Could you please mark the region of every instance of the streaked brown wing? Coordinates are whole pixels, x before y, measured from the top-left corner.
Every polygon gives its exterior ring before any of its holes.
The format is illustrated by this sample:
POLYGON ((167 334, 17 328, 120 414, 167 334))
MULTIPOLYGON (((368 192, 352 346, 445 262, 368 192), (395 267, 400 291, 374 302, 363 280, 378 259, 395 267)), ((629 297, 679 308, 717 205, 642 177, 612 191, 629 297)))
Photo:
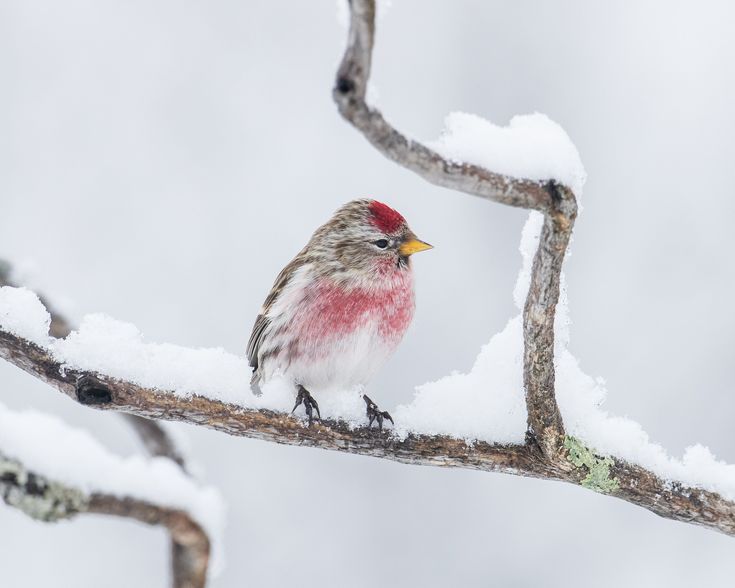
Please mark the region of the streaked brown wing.
POLYGON ((306 261, 307 257, 305 248, 280 272, 270 292, 263 305, 261 312, 257 317, 247 345, 247 357, 250 365, 254 371, 258 369, 259 365, 259 351, 271 321, 267 318, 268 312, 290 280, 296 270, 302 266, 306 261))

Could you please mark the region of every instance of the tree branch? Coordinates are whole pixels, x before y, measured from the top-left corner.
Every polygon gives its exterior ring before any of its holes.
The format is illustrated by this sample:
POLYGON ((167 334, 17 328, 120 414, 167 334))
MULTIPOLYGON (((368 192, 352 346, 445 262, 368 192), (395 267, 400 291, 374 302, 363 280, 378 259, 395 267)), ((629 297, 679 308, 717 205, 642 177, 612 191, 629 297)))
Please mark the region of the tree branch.
POLYGON ((452 467, 506 473, 529 477, 563 481, 617 497, 645 508, 663 517, 699 525, 735 536, 735 504, 716 493, 687 487, 662 480, 650 471, 614 458, 599 458, 574 439, 566 436, 570 457, 551 459, 541 453, 536 445, 496 445, 483 442, 468 444, 463 440, 448 437, 412 434, 403 439, 365 428, 353 429, 343 422, 325 420, 308 427, 305 423, 286 414, 267 410, 252 410, 197 395, 183 398, 173 393, 150 389, 90 372, 66 369, 45 350, 24 339, 0 330, 0 356, 59 390, 75 401, 97 409, 122 411, 148 418, 177 421, 203 426, 232 435, 259 439, 282 444, 306 446, 387 459, 407 464, 452 467))
POLYGON ((205 587, 210 548, 209 539, 201 527, 186 512, 161 506, 129 497, 120 497, 109 494, 97 493, 86 494, 79 489, 49 479, 40 473, 28 470, 23 464, 0 453, 0 495, 8 505, 17 508, 35 520, 49 522, 71 518, 82 513, 94 513, 129 518, 148 524, 166 527, 172 538, 173 558, 179 565, 175 566, 173 586, 177 588, 201 588, 205 587))
POLYGON ((367 104, 365 98, 370 75, 375 28, 375 0, 350 0, 350 26, 346 50, 338 70, 333 97, 342 116, 359 130, 383 155, 433 184, 512 206, 543 211, 552 206, 552 196, 547 183, 533 180, 519 179, 495 173, 478 166, 448 160, 420 143, 406 137, 386 121, 380 112, 367 104))
POLYGON ((129 424, 136 432, 147 452, 150 456, 159 457, 165 457, 171 460, 175 463, 186 473, 188 473, 186 462, 173 441, 171 437, 160 424, 155 421, 131 414, 122 414, 129 424))
POLYGON ((130 518, 149 525, 165 526, 171 537, 171 557, 174 564, 172 568, 173 575, 172 584, 175 588, 202 588, 206 585, 210 551, 210 540, 200 525, 196 522, 184 511, 155 505, 149 502, 128 498, 119 498, 112 495, 95 493, 90 496, 87 512, 130 518))
POLYGON ((420 143, 409 139, 389 124, 380 112, 366 104, 366 93, 370 75, 375 28, 375 0, 350 0, 350 26, 346 50, 337 73, 333 97, 342 116, 356 128, 386 157, 434 184, 508 205, 541 211, 546 217, 537 253, 534 260, 531 285, 524 310, 524 382, 528 415, 528 434, 546 455, 554 456, 563 450, 564 428, 554 393, 554 315, 559 296, 559 283, 561 267, 577 213, 576 198, 570 189, 551 180, 544 182, 508 177, 477 166, 448 160, 420 143))
MULTIPOLYGON (((202 543, 198 539, 193 546, 180 542, 177 534, 171 533, 171 563, 175 587, 197 586, 198 579, 201 575, 203 587, 206 580, 206 571, 208 563, 208 539, 207 543, 207 552, 203 554, 201 548, 202 543), (200 574, 203 569, 204 575, 200 574)), ((148 454, 152 456, 168 458, 178 465, 184 472, 188 473, 185 461, 171 437, 159 423, 133 414, 122 413, 122 415, 138 436, 148 454)), ((49 333, 53 338, 63 338, 70 334, 72 329, 69 321, 49 304, 45 296, 39 295, 41 301, 47 309, 51 317, 51 323, 49 333)), ((0 258, 0 286, 17 286, 11 281, 12 265, 0 258)), ((204 532, 199 528, 200 534, 204 532)))
MULTIPOLYGON (((149 455, 169 458, 186 471, 185 461, 169 434, 157 423, 135 415, 122 414, 125 419, 137 434, 149 455)), ((40 300, 51 316, 51 323, 49 333, 52 338, 64 338, 72 332, 71 322, 54 308, 43 294, 38 294, 40 300)), ((0 287, 5 286, 17 287, 20 285, 11 279, 12 269, 12 264, 0 258, 0 287)))
POLYGON ((600 457, 576 439, 566 436, 554 394, 554 315, 559 296, 560 271, 578 210, 572 190, 553 181, 542 182, 510 178, 476 166, 449 161, 422 145, 406 138, 365 102, 374 34, 375 7, 373 0, 352 0, 350 30, 347 49, 338 73, 333 95, 341 113, 384 155, 431 182, 508 205, 537 210, 545 215, 539 246, 534 259, 530 287, 524 310, 524 382, 528 415, 528 442, 523 445, 496 445, 483 442, 471 443, 445 436, 410 435, 402 439, 364 429, 353 429, 341 422, 326 420, 307 428, 304 423, 283 413, 245 408, 198 395, 183 398, 172 392, 151 389, 96 373, 65 368, 46 350, 9 332, 0 330, 0 356, 53 386, 77 402, 97 409, 122 411, 142 417, 180 421, 205 426, 232 435, 256 438, 283 444, 302 445, 393 460, 404 463, 485 470, 571 483, 628 501, 667 518, 692 523, 735 536, 735 503, 715 493, 663 480, 650 471, 614 457, 600 457))

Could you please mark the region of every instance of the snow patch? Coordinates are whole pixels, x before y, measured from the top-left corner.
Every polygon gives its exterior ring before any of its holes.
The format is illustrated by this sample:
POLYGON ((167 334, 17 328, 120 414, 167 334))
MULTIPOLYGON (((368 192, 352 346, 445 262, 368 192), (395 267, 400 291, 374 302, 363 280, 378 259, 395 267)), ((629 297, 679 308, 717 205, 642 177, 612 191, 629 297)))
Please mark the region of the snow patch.
MULTIPOLYGON (((147 342, 136 327, 99 314, 85 317, 79 329, 63 340, 48 339, 49 316, 35 295, 25 289, 0 288, 0 327, 46 347, 58 361, 69 367, 95 371, 186 397, 196 394, 248 408, 290 412, 296 395, 291 381, 275 378, 263 386, 263 396, 254 396, 248 387, 250 371, 245 358, 219 349, 192 349, 174 345, 147 342)), ((395 434, 403 438, 411 433, 448 435, 471 443, 476 440, 492 443, 522 443, 525 435, 526 417, 522 377, 523 343, 521 313, 483 347, 469 373, 457 373, 417 387, 414 400, 391 411, 396 422, 395 434)), ((735 466, 717 460, 710 450, 699 445, 688 448, 680 460, 671 456, 659 445, 652 442, 640 424, 630 419, 609 415, 602 407, 607 393, 603 379, 587 376, 569 349, 569 319, 565 280, 562 274, 560 300, 557 308, 555 354, 557 397, 568 433, 602 456, 610 455, 645 467, 666 480, 717 492, 730 499, 735 499, 735 466)), ((354 427, 366 424, 365 408, 360 389, 317 395, 323 417, 343 420, 354 427)), ((532 263, 544 217, 532 212, 523 231, 520 249, 523 263, 514 292, 515 305, 522 310, 529 285, 532 263)))
POLYGON ((36 294, 25 288, 0 287, 0 329, 26 339, 42 347, 46 346, 49 341, 50 315, 36 294))
POLYGON ((496 173, 517 178, 543 181, 553 179, 571 188, 577 195, 581 195, 586 176, 578 151, 562 127, 543 114, 537 113, 513 117, 507 126, 499 126, 477 115, 461 112, 452 112, 445 118, 443 130, 439 138, 426 144, 430 148, 451 161, 477 165, 496 173))
POLYGON ((191 348, 165 343, 149 343, 137 327, 102 314, 92 314, 84 317, 79 328, 64 339, 52 341, 48 346, 57 360, 63 363, 65 367, 99 372, 120 379, 128 380, 145 387, 174 391, 178 396, 189 397, 194 394, 207 395, 222 401, 242 404, 252 397, 248 386, 250 371, 244 358, 233 355, 220 348, 191 348))
MULTIPOLYGON (((523 443, 526 426, 526 413, 522 375, 523 342, 522 333, 522 314, 508 321, 504 330, 495 336, 482 348, 469 374, 456 373, 436 381, 417 387, 413 402, 395 409, 396 433, 403 438, 411 432, 423 434, 442 434, 472 442, 478 440, 494 443, 523 443)), ((612 456, 649 469, 664 480, 679 482, 686 486, 717 492, 727 499, 735 500, 735 467, 717 459, 707 447, 697 445, 687 448, 681 459, 670 456, 662 446, 652 442, 640 424, 630 419, 611 415, 602 408, 607 394, 604 380, 586 375, 569 349, 569 317, 565 281, 562 274, 560 298, 555 323, 556 334, 555 347, 556 385, 557 399, 568 435, 575 436, 601 456, 612 456)), ((536 249, 543 221, 541 214, 532 211, 524 228, 520 246, 523 262, 514 293, 515 306, 522 310, 529 285, 532 259, 536 249)))
POLYGON ((396 433, 402 437, 414 432, 446 435, 467 440, 481 440, 498 443, 523 443, 527 416, 522 390, 522 321, 519 315, 510 321, 502 332, 494 336, 482 349, 469 373, 465 374, 455 373, 439 380, 417 387, 413 402, 398 407, 393 413, 396 423, 396 433))
POLYGON ((7 457, 18 460, 27 468, 63 484, 77 488, 87 494, 95 492, 112 494, 121 497, 132 497, 160 505, 185 510, 206 530, 212 543, 212 574, 223 568, 222 544, 225 522, 226 508, 222 497, 216 488, 199 484, 188 476, 173 462, 166 458, 121 457, 111 453, 86 431, 69 426, 57 417, 30 410, 19 412, 11 411, 0 403, 0 449, 7 457))

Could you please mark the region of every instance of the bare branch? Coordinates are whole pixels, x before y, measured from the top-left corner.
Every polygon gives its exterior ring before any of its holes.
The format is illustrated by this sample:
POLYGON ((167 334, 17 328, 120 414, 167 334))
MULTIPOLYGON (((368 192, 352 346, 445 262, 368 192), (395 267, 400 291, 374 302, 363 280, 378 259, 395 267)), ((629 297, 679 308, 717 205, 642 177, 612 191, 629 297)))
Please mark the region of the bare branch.
MULTIPOLYGON (((735 504, 716 493, 689 488, 663 481, 650 471, 614 458, 598 458, 585 449, 588 455, 580 457, 570 450, 570 458, 548 459, 534 444, 504 446, 477 442, 468 445, 465 441, 444 436, 410 435, 404 439, 395 438, 388 433, 376 434, 375 430, 353 429, 341 422, 326 420, 309 427, 303 422, 286 414, 265 410, 252 410, 196 395, 187 398, 88 372, 65 369, 45 350, 19 337, 0 330, 0 356, 59 390, 77 402, 97 409, 122 411, 148 418, 177 421, 208 427, 231 435, 254 438, 283 444, 314 447, 387 459, 403 463, 482 470, 568 482, 617 497, 645 508, 663 517, 696 524, 735 536, 735 504)), ((581 445, 571 447, 579 453, 581 445)))
POLYGON ((43 522, 52 522, 73 517, 82 513, 90 513, 119 516, 166 528, 172 537, 173 557, 179 564, 174 569, 173 587, 178 588, 201 588, 205 587, 210 548, 209 539, 199 524, 192 520, 186 512, 157 505, 137 499, 98 493, 87 494, 76 488, 49 479, 40 473, 31 471, 18 461, 0 454, 0 495, 8 505, 19 509, 30 517, 43 522))
POLYGON ((386 157, 434 184, 508 205, 541 211, 547 216, 533 266, 531 285, 524 311, 524 381, 528 414, 528 436, 550 457, 563 450, 564 427, 555 397, 553 352, 555 311, 559 296, 559 278, 562 264, 577 212, 576 200, 571 190, 551 180, 544 182, 508 177, 474 165, 450 161, 418 142, 408 139, 385 120, 381 113, 366 103, 366 93, 370 74, 375 28, 375 0, 350 0, 351 17, 347 47, 337 73, 333 96, 342 116, 354 126, 386 157))
POLYGON ((546 214, 532 268, 530 285, 523 313, 524 351, 524 381, 530 438, 539 443, 543 452, 552 458, 563 449, 565 433, 561 415, 555 398, 554 335, 554 324, 556 308, 559 298, 561 269, 577 212, 576 201, 570 189, 560 186, 555 188, 560 197, 554 199, 554 209, 546 214))
POLYGON ((120 498, 106 494, 91 494, 86 512, 130 518, 151 525, 163 526, 168 530, 171 537, 173 569, 173 588, 203 588, 206 584, 210 552, 209 538, 200 525, 192 519, 183 511, 155 505, 144 501, 128 498, 120 498))
POLYGON ((183 471, 188 473, 186 463, 183 457, 178 450, 171 437, 160 424, 155 421, 131 414, 124 414, 122 415, 135 430, 137 433, 148 454, 152 456, 165 457, 176 463, 183 471))

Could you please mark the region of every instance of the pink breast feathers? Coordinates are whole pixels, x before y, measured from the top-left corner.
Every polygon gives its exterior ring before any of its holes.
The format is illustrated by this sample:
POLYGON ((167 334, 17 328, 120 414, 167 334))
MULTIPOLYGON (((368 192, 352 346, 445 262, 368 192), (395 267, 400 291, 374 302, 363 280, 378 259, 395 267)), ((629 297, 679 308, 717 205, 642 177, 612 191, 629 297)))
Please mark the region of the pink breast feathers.
POLYGON ((324 281, 313 286, 307 294, 308 299, 306 312, 300 330, 303 338, 315 343, 320 342, 328 346, 328 342, 350 337, 356 331, 370 327, 389 345, 396 345, 400 340, 407 329, 413 317, 414 305, 413 281, 410 272, 399 273, 383 287, 378 289, 347 289, 339 285, 324 281))

